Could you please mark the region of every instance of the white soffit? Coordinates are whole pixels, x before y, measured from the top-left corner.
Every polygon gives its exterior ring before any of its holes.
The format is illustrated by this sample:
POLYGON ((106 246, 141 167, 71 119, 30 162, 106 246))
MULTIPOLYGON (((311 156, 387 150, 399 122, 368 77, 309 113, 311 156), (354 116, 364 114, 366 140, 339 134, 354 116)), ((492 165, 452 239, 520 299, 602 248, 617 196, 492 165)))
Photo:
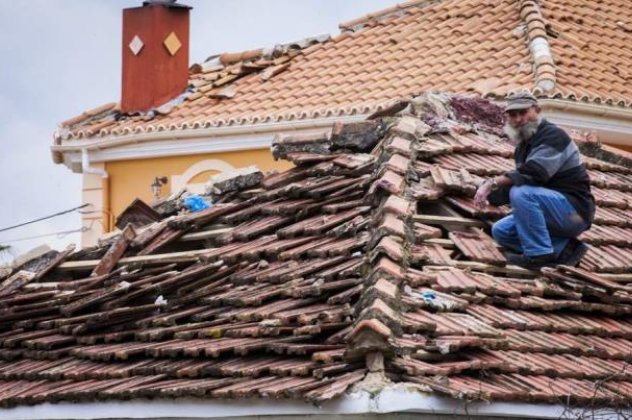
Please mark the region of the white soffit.
POLYGON ((632 146, 632 110, 625 108, 576 102, 572 101, 554 100, 540 100, 543 115, 551 121, 570 129, 577 129, 583 131, 595 131, 599 139, 604 143, 628 146, 632 146))
POLYGON ((232 138, 210 138, 184 139, 172 141, 152 141, 135 144, 131 144, 102 150, 97 149, 89 151, 92 162, 104 162, 122 160, 140 159, 175 156, 225 152, 260 149, 270 148, 274 135, 256 135, 251 136, 232 138))

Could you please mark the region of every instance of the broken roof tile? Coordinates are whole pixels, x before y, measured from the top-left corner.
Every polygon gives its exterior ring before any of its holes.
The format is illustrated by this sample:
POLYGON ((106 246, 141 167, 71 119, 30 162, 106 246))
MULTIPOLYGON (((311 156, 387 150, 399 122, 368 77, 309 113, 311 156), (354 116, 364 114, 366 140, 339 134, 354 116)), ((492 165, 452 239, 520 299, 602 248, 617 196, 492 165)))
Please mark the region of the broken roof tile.
POLYGON ((453 241, 459 250, 467 257, 472 260, 487 263, 499 265, 506 265, 506 258, 501 254, 492 238, 482 232, 475 233, 461 232, 456 231, 449 233, 449 236, 453 241))
POLYGON ((464 169, 470 173, 482 176, 491 176, 501 174, 513 169, 514 165, 511 159, 494 155, 487 155, 472 153, 464 154, 453 154, 435 157, 434 161, 442 167, 448 169, 456 171, 464 169))
MULTIPOLYGON (((595 153, 591 170, 605 173, 597 182, 598 210, 593 229, 585 234, 592 247, 578 269, 560 268, 536 274, 507 265, 489 237, 489 221, 507 213, 507 208, 474 209, 469 195, 479 173, 501 172, 513 166, 500 131, 499 108, 479 99, 458 99, 459 113, 449 108, 454 101, 447 95, 426 95, 407 103, 403 121, 395 109, 383 120, 334 127, 334 132, 296 139, 291 136, 276 141, 277 152, 301 162, 301 166, 248 183, 247 190, 228 191, 213 208, 197 213, 184 213, 141 232, 142 238, 114 263, 107 274, 87 278, 113 242, 104 242, 100 248, 72 253, 40 278, 8 288, 0 306, 0 377, 9 393, 0 396, 3 405, 82 399, 93 401, 103 398, 230 397, 299 398, 318 402, 342 395, 371 369, 396 381, 420 382, 448 395, 545 402, 558 395, 584 399, 587 389, 572 390, 570 381, 601 380, 630 359, 632 259, 626 233, 630 226, 626 162, 595 153), (210 223, 221 223, 222 234, 204 236, 204 240, 185 240, 186 235, 206 234, 210 223), (543 390, 551 379, 565 380, 551 394, 543 390), (426 375, 439 372, 448 376, 441 383, 426 375), (487 375, 482 388, 474 386, 484 368, 487 375), (451 120, 456 115, 469 115, 467 122, 451 120), (429 194, 414 197, 422 186, 429 194), (477 106, 487 111, 475 118, 477 106)), ((267 82, 274 83, 292 71, 293 65, 267 82)), ((616 373, 616 380, 627 386, 632 378, 616 373)))
POLYGON ((437 165, 430 170, 430 173, 436 187, 443 190, 450 191, 460 192, 467 195, 473 195, 476 190, 476 184, 474 180, 467 171, 467 170, 453 171, 442 168, 437 165))
POLYGON ((381 176, 374 184, 374 188, 379 188, 388 192, 394 195, 401 195, 404 185, 404 179, 399 175, 397 173, 390 170, 386 170, 381 176))

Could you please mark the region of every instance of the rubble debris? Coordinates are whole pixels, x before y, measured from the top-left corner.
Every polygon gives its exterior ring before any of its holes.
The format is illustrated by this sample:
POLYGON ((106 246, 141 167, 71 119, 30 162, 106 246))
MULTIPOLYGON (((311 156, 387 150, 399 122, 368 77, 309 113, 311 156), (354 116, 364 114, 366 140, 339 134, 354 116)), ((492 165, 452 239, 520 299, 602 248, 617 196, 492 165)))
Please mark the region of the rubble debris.
POLYGON ((144 226, 162 219, 162 216, 155 210, 137 197, 116 219, 115 225, 118 229, 122 230, 129 224, 136 228, 144 226))
POLYGON ((301 152, 317 154, 329 154, 331 148, 330 135, 329 133, 317 133, 317 134, 294 136, 282 135, 278 135, 274 138, 271 149, 274 158, 277 159, 286 158, 289 153, 301 152))
POLYGON ((255 166, 250 166, 211 176, 206 186, 206 193, 210 195, 222 195, 227 193, 241 190, 259 185, 263 178, 263 173, 255 166))
MULTIPOLYGON (((469 196, 479 174, 502 171, 512 164, 502 137, 476 132, 476 121, 462 121, 447 95, 427 95, 411 101, 410 107, 384 121, 336 126, 333 134, 279 140, 275 145, 278 155, 301 164, 289 170, 264 176, 253 167, 215 178, 211 192, 219 197, 212 208, 193 213, 181 207, 181 194, 160 202, 160 220, 114 234, 92 249, 46 254, 22 267, 37 267, 37 272, 18 271, 0 282, 0 379, 11 392, 0 395, 0 405, 7 406, 63 401, 97 401, 107 399, 194 397, 205 398, 291 398, 320 403, 357 388, 376 392, 391 384, 418 384, 428 391, 452 397, 518 402, 588 401, 599 406, 629 403, 631 377, 625 370, 632 343, 632 250, 626 235, 629 229, 630 168, 595 158, 588 161, 599 185, 598 209, 589 252, 577 268, 559 267, 537 273, 508 264, 489 234, 490 224, 510 211, 506 208, 473 209, 469 196), (608 385, 607 392, 594 395, 594 381, 608 385)), ((461 109, 474 106, 459 98, 461 109)))
POLYGON ((380 135, 379 123, 371 120, 349 124, 338 123, 334 124, 331 137, 331 142, 334 149, 344 149, 353 150, 359 152, 370 152, 377 143, 380 135))

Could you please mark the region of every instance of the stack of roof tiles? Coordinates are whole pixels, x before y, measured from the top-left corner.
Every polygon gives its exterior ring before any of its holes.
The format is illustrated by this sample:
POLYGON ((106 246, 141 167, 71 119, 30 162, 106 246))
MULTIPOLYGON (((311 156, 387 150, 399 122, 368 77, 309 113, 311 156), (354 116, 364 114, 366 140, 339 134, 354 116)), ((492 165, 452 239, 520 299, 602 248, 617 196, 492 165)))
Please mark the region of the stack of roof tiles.
POLYGON ((318 402, 338 397, 353 386, 361 390, 367 377, 384 385, 399 382, 415 384, 421 392, 436 392, 457 398, 609 406, 629 405, 632 398, 632 378, 626 366, 632 359, 632 253, 628 239, 632 230, 631 157, 600 146, 592 139, 579 136, 599 206, 594 227, 583 235, 591 249, 578 268, 560 267, 535 273, 508 264, 488 234, 490 223, 510 211, 503 207, 474 208, 471 197, 481 177, 500 173, 512 167, 512 149, 502 136, 501 109, 485 100, 427 94, 359 123, 335 125, 331 133, 310 137, 278 138, 272 153, 297 165, 288 171, 252 177, 237 188, 215 188, 215 206, 204 211, 170 216, 138 230, 129 226, 98 248, 50 253, 3 276, 0 288, 0 402, 3 406, 46 402, 193 396, 208 398, 294 398, 318 402))
POLYGON ((56 141, 71 144, 74 139, 129 135, 162 131, 257 124, 373 113, 400 99, 425 91, 474 93, 499 99, 516 89, 539 90, 544 97, 629 108, 632 95, 629 46, 632 42, 632 11, 627 0, 580 1, 574 0, 413 0, 341 25, 341 33, 330 39, 318 38, 318 42, 307 42, 278 49, 267 55, 261 50, 222 55, 201 65, 192 66, 189 81, 190 91, 180 103, 158 108, 157 112, 141 115, 123 115, 114 103, 87 112, 62 124, 56 141))

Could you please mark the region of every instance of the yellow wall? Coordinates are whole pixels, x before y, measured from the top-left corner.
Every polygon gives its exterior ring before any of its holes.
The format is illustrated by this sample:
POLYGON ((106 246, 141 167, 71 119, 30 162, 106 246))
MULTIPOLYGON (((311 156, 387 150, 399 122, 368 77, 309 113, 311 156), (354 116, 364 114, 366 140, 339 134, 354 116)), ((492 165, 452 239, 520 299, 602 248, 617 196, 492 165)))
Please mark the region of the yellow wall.
MULTIPOLYGON (((236 168, 255 165, 264 172, 274 169, 281 171, 292 167, 291 163, 284 161, 274 161, 269 149, 254 150, 185 156, 179 156, 150 159, 108 162, 104 165, 109 175, 109 190, 111 211, 116 218, 135 198, 139 198, 150 204, 153 199, 150 186, 156 176, 166 176, 169 180, 167 184, 162 187, 162 196, 168 196, 171 190, 171 175, 180 175, 195 163, 208 159, 217 159, 222 160, 236 168)), ((193 178, 192 182, 204 182, 216 171, 209 171, 193 178)))
POLYGON ((628 146, 616 144, 609 144, 609 146, 617 148, 628 152, 632 152, 632 146, 628 146))

